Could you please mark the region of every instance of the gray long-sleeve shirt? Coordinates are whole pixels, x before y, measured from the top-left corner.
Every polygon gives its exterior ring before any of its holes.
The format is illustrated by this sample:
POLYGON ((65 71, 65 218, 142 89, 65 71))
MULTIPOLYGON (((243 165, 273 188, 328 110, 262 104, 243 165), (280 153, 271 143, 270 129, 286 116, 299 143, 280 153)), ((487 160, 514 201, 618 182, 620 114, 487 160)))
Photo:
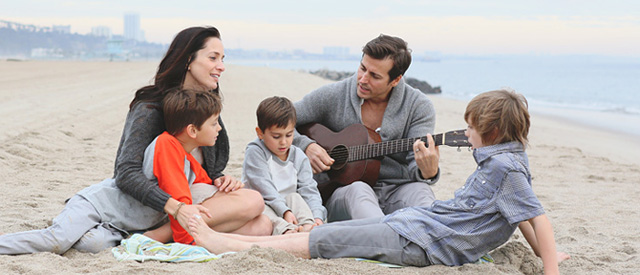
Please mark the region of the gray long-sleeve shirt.
POLYGON ((294 146, 291 146, 286 161, 282 161, 276 156, 271 153, 261 140, 257 139, 247 145, 243 167, 243 172, 242 181, 246 183, 247 187, 256 190, 262 194, 266 204, 274 210, 281 218, 289 208, 285 202, 285 197, 280 194, 277 185, 281 187, 279 183, 274 182, 269 165, 269 161, 273 161, 276 165, 285 166, 291 162, 296 173, 295 188, 291 188, 302 197, 312 211, 314 218, 318 218, 324 221, 327 217, 327 210, 322 204, 322 200, 319 192, 317 188, 317 184, 312 175, 312 170, 308 159, 302 150, 294 146))
MULTIPOLYGON (((357 74, 344 80, 323 86, 304 96, 302 100, 294 103, 297 114, 297 126, 313 122, 319 123, 337 133, 352 124, 362 124, 361 107, 363 101, 357 94, 357 74)), ((433 133, 435 126, 435 111, 432 102, 420 91, 406 84, 403 77, 397 86, 393 88, 383 118, 382 124, 378 131, 383 141, 407 138, 423 137, 428 133, 433 133)), ((415 161, 413 151, 408 151, 387 156, 382 159, 378 181, 390 184, 402 184, 410 182, 422 181, 433 184, 438 180, 440 173, 433 178, 427 180, 423 179, 415 161)), ((297 133, 293 144, 304 150, 313 140, 297 133)))
MULTIPOLYGON (((145 102, 139 102, 132 107, 127 115, 115 162, 114 177, 118 188, 143 204, 161 212, 170 196, 158 187, 157 181, 148 179, 142 171, 143 158, 146 147, 159 135, 165 130, 162 111, 159 103, 145 102)), ((211 179, 215 179, 221 176, 229 158, 229 142, 226 130, 220 117, 219 122, 222 127, 214 146, 201 147, 204 161, 201 165, 207 172, 211 179)))

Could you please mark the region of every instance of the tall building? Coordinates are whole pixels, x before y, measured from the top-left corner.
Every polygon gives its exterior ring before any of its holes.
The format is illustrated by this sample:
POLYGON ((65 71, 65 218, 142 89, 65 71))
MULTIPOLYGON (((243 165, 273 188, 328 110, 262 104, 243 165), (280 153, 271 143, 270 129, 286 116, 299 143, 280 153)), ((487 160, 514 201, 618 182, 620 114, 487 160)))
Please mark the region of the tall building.
POLYGON ((125 40, 130 40, 141 41, 143 38, 141 34, 140 23, 140 17, 138 13, 125 13, 124 18, 124 36, 125 40))
POLYGON ((94 36, 101 37, 105 37, 110 38, 111 36, 111 31, 109 27, 105 26, 96 26, 91 28, 91 34, 94 36))

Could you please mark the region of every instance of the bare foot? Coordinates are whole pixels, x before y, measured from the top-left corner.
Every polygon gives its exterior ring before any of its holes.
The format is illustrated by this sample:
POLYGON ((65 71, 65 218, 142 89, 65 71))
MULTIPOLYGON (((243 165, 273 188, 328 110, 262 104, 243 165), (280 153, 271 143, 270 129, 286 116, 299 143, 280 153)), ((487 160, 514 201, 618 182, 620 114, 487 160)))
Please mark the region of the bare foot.
POLYGON ((226 238, 225 238, 210 228, 200 216, 195 216, 190 218, 188 222, 188 226, 192 236, 195 240, 196 244, 205 248, 211 252, 217 254, 229 251, 225 249, 223 244, 226 243, 226 238))
POLYGON ((570 259, 571 257, 570 255, 564 252, 558 251, 557 254, 557 262, 559 263, 566 260, 570 259))
POLYGON ((305 224, 301 226, 299 232, 310 232, 311 230, 314 226, 313 224, 305 224))
POLYGON ((297 229, 291 229, 287 230, 281 234, 284 234, 282 235, 286 234, 290 234, 297 233, 299 232, 299 228, 295 228, 297 229))

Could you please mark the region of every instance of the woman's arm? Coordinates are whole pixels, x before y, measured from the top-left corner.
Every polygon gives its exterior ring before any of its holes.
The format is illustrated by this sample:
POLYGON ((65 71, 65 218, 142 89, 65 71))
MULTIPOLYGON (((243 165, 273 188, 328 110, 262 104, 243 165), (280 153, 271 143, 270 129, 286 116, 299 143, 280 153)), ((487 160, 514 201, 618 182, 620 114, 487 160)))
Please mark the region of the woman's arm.
POLYGON ((161 111, 157 108, 160 104, 146 103, 137 103, 129 112, 126 119, 122 136, 116 157, 115 166, 114 178, 119 189, 144 204, 158 211, 164 212, 165 205, 167 207, 170 195, 160 189, 155 180, 150 180, 144 175, 142 167, 144 152, 146 148, 153 140, 157 136, 164 131, 164 123, 161 111))

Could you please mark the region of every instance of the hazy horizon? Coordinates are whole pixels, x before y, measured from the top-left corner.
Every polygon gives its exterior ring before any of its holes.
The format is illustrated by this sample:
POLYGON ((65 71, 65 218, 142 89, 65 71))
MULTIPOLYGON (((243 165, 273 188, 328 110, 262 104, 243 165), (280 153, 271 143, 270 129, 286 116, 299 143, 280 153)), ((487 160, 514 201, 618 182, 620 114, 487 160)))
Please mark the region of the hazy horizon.
POLYGON ((133 12, 140 14, 140 24, 147 41, 168 44, 176 33, 189 26, 211 25, 220 29, 226 48, 261 49, 275 51, 301 50, 319 54, 327 46, 348 47, 351 54, 358 53, 365 43, 381 33, 403 37, 417 56, 428 52, 445 55, 588 55, 640 57, 640 1, 608 1, 605 5, 598 1, 553 1, 519 2, 502 0, 482 1, 424 1, 414 0, 341 2, 333 0, 302 4, 292 1, 276 0, 267 2, 257 1, 218 1, 214 3, 201 3, 191 0, 180 1, 180 5, 166 1, 150 1, 136 0, 116 3, 102 0, 90 1, 67 0, 59 1, 22 0, 3 3, 0 12, 0 20, 40 26, 70 25, 72 33, 87 34, 95 26, 108 26, 113 34, 122 34, 124 13, 133 12))

